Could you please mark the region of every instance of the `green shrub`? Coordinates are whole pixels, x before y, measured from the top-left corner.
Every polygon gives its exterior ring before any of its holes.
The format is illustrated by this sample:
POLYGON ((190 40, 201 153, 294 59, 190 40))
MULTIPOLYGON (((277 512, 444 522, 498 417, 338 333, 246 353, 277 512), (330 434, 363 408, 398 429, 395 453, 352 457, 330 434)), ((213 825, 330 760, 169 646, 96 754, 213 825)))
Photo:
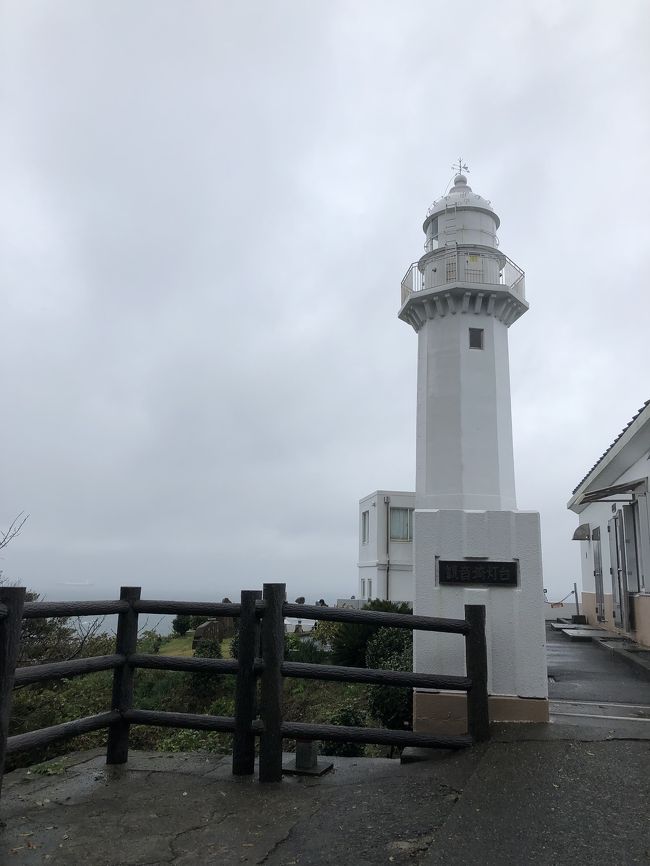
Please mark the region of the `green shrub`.
MULTIPOLYGON (((353 704, 349 703, 343 705, 336 711, 331 714, 328 720, 328 724, 337 725, 359 727, 365 727, 366 721, 366 716, 360 709, 353 704)), ((366 749, 365 744, 359 743, 350 743, 330 741, 323 741, 321 745, 321 751, 324 755, 348 757, 360 757, 364 756, 366 749)))
POLYGON ((324 646, 330 648, 340 625, 341 624, 332 621, 318 620, 315 624, 311 633, 311 637, 319 642, 324 646))
MULTIPOLYGON (((379 630, 380 626, 366 624, 340 623, 332 639, 332 662, 337 665, 359 667, 366 667, 366 653, 368 641, 379 630)), ((363 609, 368 610, 408 614, 413 613, 408 603, 396 603, 377 599, 367 603, 363 609)))
MULTIPOLYGON (((217 696, 220 684, 223 678, 221 674, 204 672, 191 673, 189 678, 190 700, 192 707, 191 711, 202 712, 217 696)), ((207 639, 199 642, 194 651, 194 657, 221 659, 222 655, 220 641, 207 639)))
POLYGON ((239 619, 235 619, 234 626, 234 633, 231 641, 230 648, 230 653, 233 659, 237 659, 239 652, 239 646, 240 626, 239 619))
MULTIPOLYGON (((366 660, 369 668, 403 671, 411 671, 413 654, 411 630, 384 627, 378 630, 368 642, 366 660)), ((370 715, 386 727, 396 729, 412 728, 412 689, 383 685, 369 687, 368 706, 370 715)))
POLYGON ((191 617, 187 615, 178 614, 172 622, 172 628, 175 633, 182 637, 187 633, 191 626, 191 617))
POLYGON ((148 629, 138 636, 137 648, 138 652, 152 654, 158 653, 163 641, 162 636, 154 630, 148 629))
POLYGON ((285 659, 291 661, 316 664, 322 664, 328 662, 328 654, 320 645, 310 638, 301 638, 297 635, 293 634, 285 635, 285 659))
POLYGON ((140 669, 135 672, 134 683, 134 706, 140 709, 150 710, 179 711, 185 711, 185 693, 188 681, 188 674, 182 672, 140 669))

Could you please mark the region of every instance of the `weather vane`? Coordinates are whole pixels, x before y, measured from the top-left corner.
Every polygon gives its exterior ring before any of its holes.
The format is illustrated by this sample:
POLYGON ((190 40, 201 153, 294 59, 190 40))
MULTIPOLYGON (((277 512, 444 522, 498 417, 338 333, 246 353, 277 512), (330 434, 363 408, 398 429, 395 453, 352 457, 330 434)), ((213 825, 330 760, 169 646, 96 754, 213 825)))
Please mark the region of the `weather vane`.
POLYGON ((469 169, 467 165, 463 162, 462 157, 458 157, 458 162, 453 164, 452 167, 459 174, 465 172, 469 173, 469 169))

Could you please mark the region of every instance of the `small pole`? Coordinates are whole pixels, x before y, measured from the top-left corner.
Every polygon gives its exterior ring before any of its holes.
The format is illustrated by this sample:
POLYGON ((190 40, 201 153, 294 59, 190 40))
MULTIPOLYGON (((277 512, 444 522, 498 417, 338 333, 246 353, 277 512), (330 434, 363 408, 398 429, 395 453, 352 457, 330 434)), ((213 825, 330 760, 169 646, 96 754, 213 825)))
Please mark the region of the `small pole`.
POLYGON ((574 595, 576 607, 576 616, 580 616, 579 602, 578 599, 577 585, 574 581, 574 595))
POLYGON ((282 778, 282 725, 283 691, 282 664, 284 659, 284 622, 283 609, 286 593, 285 584, 263 584, 263 596, 265 607, 262 622, 262 655, 264 663, 264 670, 261 677, 261 717, 264 727, 260 744, 259 776, 260 782, 280 782, 282 778))
POLYGON ((26 592, 24 587, 0 587, 0 604, 5 606, 6 610, 5 615, 0 618, 0 795, 1 793, 6 753, 15 671, 20 646, 22 615, 26 592))
POLYGON ((465 636, 467 676, 471 679, 471 686, 467 695, 467 705, 468 731, 474 742, 482 742, 488 740, 490 735, 489 720, 489 710, 487 684, 488 673, 485 628, 486 614, 484 605, 465 605, 465 618, 471 628, 465 636))
MULTIPOLYGON (((126 655, 126 662, 122 666, 115 669, 113 683, 112 708, 118 710, 122 713, 132 708, 134 671, 127 658, 136 651, 138 634, 138 615, 131 603, 140 599, 141 587, 121 587, 120 600, 127 600, 130 604, 128 611, 119 614, 116 642, 116 653, 126 655)), ((121 764, 126 763, 128 756, 130 724, 122 719, 109 726, 106 764, 121 764)))
POLYGON ((235 730, 233 740, 233 752, 232 771, 234 775, 250 775, 254 774, 255 750, 255 735, 251 733, 250 726, 256 715, 256 676, 254 670, 255 659, 259 651, 259 642, 260 628, 256 617, 255 602, 263 596, 260 590, 243 590, 241 594, 241 612, 239 626, 239 634, 238 669, 236 683, 235 712, 235 730))

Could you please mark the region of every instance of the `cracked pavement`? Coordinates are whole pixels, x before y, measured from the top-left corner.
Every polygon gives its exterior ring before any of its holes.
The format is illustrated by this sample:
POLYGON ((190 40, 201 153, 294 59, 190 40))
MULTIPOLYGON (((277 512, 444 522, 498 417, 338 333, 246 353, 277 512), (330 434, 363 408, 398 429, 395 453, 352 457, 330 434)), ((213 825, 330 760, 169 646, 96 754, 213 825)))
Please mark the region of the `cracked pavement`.
POLYGON ((198 864, 265 864, 269 866, 373 866, 379 864, 513 864, 650 863, 649 773, 650 742, 625 728, 617 729, 533 725, 496 728, 490 744, 457 753, 429 752, 426 761, 402 764, 397 760, 334 758, 334 771, 320 778, 288 776, 281 784, 260 785, 255 778, 232 777, 230 758, 201 753, 172 754, 133 752, 124 767, 106 767, 102 751, 77 753, 41 766, 39 772, 19 770, 5 776, 0 813, 6 824, 0 835, 0 864, 68 866, 194 866, 198 864), (611 814, 625 814, 625 821, 612 822, 611 814))
POLYGON ((435 763, 417 763, 403 766, 395 759, 334 759, 335 770, 320 778, 286 777, 282 784, 261 786, 255 779, 232 777, 230 758, 198 753, 188 754, 132 753, 125 767, 106 767, 103 752, 80 753, 42 765, 41 772, 50 765, 53 776, 20 770, 5 776, 0 813, 6 825, 0 836, 0 864, 50 864, 54 866, 136 866, 208 864, 317 864, 354 862, 359 866, 380 862, 413 861, 413 855, 429 845, 428 839, 457 800, 461 789, 478 764, 481 752, 441 755, 435 763))

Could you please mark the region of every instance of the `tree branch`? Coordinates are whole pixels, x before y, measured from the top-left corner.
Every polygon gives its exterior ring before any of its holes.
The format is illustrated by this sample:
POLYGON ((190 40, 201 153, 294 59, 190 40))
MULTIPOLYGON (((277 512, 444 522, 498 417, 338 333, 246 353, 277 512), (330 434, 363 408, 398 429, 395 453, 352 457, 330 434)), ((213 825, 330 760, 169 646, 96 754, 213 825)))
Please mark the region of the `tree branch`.
POLYGON ((0 529, 0 550, 9 544, 15 537, 19 535, 24 525, 28 519, 29 515, 25 515, 25 512, 20 512, 12 521, 6 531, 0 529))

